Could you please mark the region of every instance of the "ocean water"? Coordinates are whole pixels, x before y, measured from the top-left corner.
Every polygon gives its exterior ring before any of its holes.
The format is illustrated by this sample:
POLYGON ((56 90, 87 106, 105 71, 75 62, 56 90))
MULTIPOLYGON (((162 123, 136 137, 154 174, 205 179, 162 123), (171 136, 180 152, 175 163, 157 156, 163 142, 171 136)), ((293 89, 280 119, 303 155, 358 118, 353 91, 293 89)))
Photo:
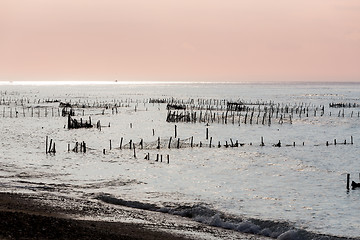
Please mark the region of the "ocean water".
POLYGON ((104 202, 181 215, 206 224, 281 239, 320 239, 325 236, 360 238, 360 189, 346 189, 346 177, 349 172, 352 181, 360 182, 360 143, 360 84, 353 83, 291 84, 147 83, 83 83, 61 84, 33 83, 0 83, 0 120, 1 124, 0 141, 0 165, 1 191, 64 194, 80 198, 89 198, 104 202), (211 113, 216 118, 194 123, 180 122, 167 122, 167 103, 150 103, 149 99, 163 99, 186 105, 187 111, 209 116, 211 111, 205 107, 212 107, 211 113), (87 120, 91 117, 92 123, 101 122, 102 128, 78 129, 67 129, 67 118, 62 116, 59 101, 77 104, 74 118, 87 120), (226 125, 222 118, 227 102, 242 102, 249 108, 246 125, 244 120, 246 111, 229 113, 226 125), (46 153, 46 137, 56 143, 56 154, 46 153), (87 153, 72 151, 76 142, 87 142, 87 153), (263 110, 272 106, 275 111, 269 125, 263 110), (350 103, 352 107, 329 107, 331 103, 350 103), (240 144, 236 147, 224 146, 232 141, 240 144), (136 145, 135 156, 133 148, 129 149, 130 140, 136 145), (249 119, 254 108, 252 124, 249 119), (169 150, 168 144, 170 137, 172 142, 169 150), (160 149, 156 148, 160 137, 160 149), (281 148, 275 146, 280 140, 281 148), (262 138, 265 146, 260 146, 262 138), (141 138, 144 144, 140 146, 141 138))

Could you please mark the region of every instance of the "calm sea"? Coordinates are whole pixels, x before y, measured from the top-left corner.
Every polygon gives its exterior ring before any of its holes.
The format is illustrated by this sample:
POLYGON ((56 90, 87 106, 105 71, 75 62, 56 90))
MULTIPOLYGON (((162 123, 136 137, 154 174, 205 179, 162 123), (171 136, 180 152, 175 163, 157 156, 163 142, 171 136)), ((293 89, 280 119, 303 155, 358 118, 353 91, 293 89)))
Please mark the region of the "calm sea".
POLYGON ((25 84, 5 83, 0 84, 1 103, 0 108, 0 165, 1 191, 29 192, 33 194, 49 191, 73 196, 135 207, 144 206, 152 210, 182 215, 207 224, 266 236, 279 237, 282 233, 290 231, 302 239, 320 239, 320 234, 343 237, 360 237, 360 189, 346 189, 346 178, 349 173, 352 181, 360 182, 360 116, 360 84, 350 83, 295 84, 145 83, 102 83, 42 84, 33 82, 25 84), (67 102, 75 106, 75 119, 85 121, 91 118, 93 125, 99 121, 102 128, 78 129, 67 129, 68 118, 61 116, 60 102, 67 102), (202 116, 202 122, 167 122, 168 113, 167 102, 186 106, 187 110, 171 110, 174 115, 202 116), (247 108, 240 111, 225 111, 228 102, 237 103, 247 108), (56 154, 46 153, 46 137, 56 144, 56 154), (75 144, 85 141, 87 148, 86 153, 73 151, 75 144), (282 147, 273 146, 280 142, 282 147))

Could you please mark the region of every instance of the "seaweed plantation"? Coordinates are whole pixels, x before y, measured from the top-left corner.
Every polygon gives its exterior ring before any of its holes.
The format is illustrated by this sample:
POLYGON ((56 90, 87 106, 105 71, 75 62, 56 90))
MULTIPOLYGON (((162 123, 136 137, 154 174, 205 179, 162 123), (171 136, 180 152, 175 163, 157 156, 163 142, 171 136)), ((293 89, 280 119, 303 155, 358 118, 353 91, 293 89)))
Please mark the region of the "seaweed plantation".
MULTIPOLYGON (((95 128, 101 131, 101 127, 111 127, 110 123, 106 126, 101 126, 100 119, 94 125, 90 117, 94 116, 98 117, 116 115, 122 116, 119 109, 125 109, 130 112, 145 111, 152 107, 156 111, 166 108, 166 123, 182 123, 205 124, 206 139, 195 139, 193 135, 182 138, 177 137, 177 124, 174 125, 174 133, 169 137, 159 136, 153 141, 145 141, 143 137, 137 142, 133 136, 126 140, 120 136, 118 146, 114 145, 114 140, 110 140, 109 150, 133 149, 135 155, 135 149, 144 150, 154 149, 158 150, 165 149, 198 148, 234 148, 246 146, 253 146, 262 147, 266 145, 277 147, 286 147, 305 146, 305 141, 295 142, 286 142, 278 141, 265 144, 263 137, 257 142, 241 141, 235 136, 221 141, 214 136, 209 135, 209 126, 214 124, 231 125, 250 125, 263 125, 270 126, 274 124, 280 125, 285 124, 293 124, 293 122, 310 119, 320 119, 326 115, 330 117, 342 117, 359 118, 359 110, 355 116, 353 112, 345 114, 345 108, 356 107, 356 103, 342 104, 329 103, 329 109, 324 105, 316 106, 310 103, 291 104, 287 103, 276 103, 272 101, 265 101, 247 102, 243 100, 238 101, 219 99, 177 99, 173 97, 164 99, 136 99, 114 100, 107 102, 91 102, 80 99, 74 103, 57 100, 36 100, 32 102, 40 104, 33 107, 27 107, 31 100, 14 99, 10 100, 3 99, 2 102, 19 103, 23 110, 23 116, 27 117, 24 111, 35 108, 44 110, 42 115, 39 109, 36 116, 67 117, 67 129, 95 128), (332 114, 331 110, 336 104, 336 108, 342 107, 337 114, 332 114), (59 105, 51 108, 50 115, 47 113, 51 107, 46 105, 55 103, 59 105), (81 116, 77 120, 75 116, 81 116)), ((310 143, 314 146, 321 146, 353 144, 353 135, 347 139, 341 140, 331 139, 322 143, 314 141, 310 143)), ((73 151, 86 153, 86 142, 76 142, 73 151)), ((105 149, 98 149, 94 146, 88 149, 101 151, 105 154, 105 149)), ((12 117, 12 108, 10 108, 10 117, 12 117)), ((158 114, 165 116, 163 111, 158 114)), ((4 112, 3 117, 7 116, 4 112)), ((70 145, 67 150, 70 151, 70 145)), ((153 128, 153 136, 155 136, 153 128)))
POLYGON ((347 231, 350 237, 360 234, 350 220, 356 217, 356 205, 358 201, 359 165, 357 159, 359 152, 360 101, 357 88, 344 87, 339 90, 337 85, 325 88, 300 85, 296 88, 279 85, 254 86, 250 85, 210 85, 196 84, 191 88, 185 85, 147 85, 131 86, 114 84, 107 86, 98 85, 74 86, 8 87, 0 91, 0 120, 2 124, 1 163, 2 184, 15 191, 47 191, 46 184, 52 185, 51 194, 64 194, 96 201, 103 196, 129 203, 149 204, 170 213, 190 209, 188 215, 199 214, 196 218, 214 221, 224 226, 248 226, 261 236, 277 235, 298 228, 317 239, 319 232, 327 236, 338 235, 347 231), (326 228, 328 221, 336 223, 334 228, 326 228), (279 220, 286 221, 285 225, 279 225, 279 220), (303 216, 299 224, 298 216, 303 216), (313 228, 320 225, 325 227, 313 228))

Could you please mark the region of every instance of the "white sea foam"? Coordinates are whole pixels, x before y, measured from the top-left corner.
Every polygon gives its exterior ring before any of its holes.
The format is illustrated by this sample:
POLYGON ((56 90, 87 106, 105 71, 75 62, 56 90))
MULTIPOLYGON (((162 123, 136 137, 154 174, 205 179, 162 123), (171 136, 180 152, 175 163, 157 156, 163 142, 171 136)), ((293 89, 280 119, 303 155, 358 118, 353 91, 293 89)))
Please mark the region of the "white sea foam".
POLYGON ((261 236, 275 238, 281 240, 288 240, 333 239, 342 239, 334 237, 318 234, 299 229, 295 229, 294 225, 282 222, 272 221, 265 221, 257 219, 247 219, 235 218, 232 216, 228 216, 224 213, 214 210, 207 206, 201 204, 190 206, 180 206, 173 208, 161 207, 148 203, 143 203, 136 201, 130 201, 119 199, 107 194, 100 194, 95 198, 107 203, 139 209, 154 211, 190 218, 193 220, 207 225, 221 228, 234 230, 243 233, 253 234, 261 236))

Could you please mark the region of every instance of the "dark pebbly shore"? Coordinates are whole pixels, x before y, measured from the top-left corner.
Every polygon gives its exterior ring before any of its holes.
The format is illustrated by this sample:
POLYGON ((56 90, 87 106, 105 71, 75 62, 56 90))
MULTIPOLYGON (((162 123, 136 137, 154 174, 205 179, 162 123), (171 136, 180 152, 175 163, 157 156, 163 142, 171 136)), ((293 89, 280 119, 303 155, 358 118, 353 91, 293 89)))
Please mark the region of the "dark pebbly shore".
POLYGON ((56 208, 48 206, 36 204, 29 196, 3 193, 0 196, 0 217, 1 221, 0 228, 0 238, 5 239, 150 239, 188 239, 184 237, 175 236, 165 232, 153 231, 144 228, 141 224, 97 221, 78 220, 67 217, 66 212, 72 211, 73 214, 75 209, 64 211, 55 212, 56 208))
POLYGON ((217 228, 208 226, 179 217, 161 213, 152 212, 124 207, 111 206, 98 202, 46 194, 18 194, 6 193, 0 193, 0 239, 131 239, 175 239, 173 240, 187 239, 267 239, 255 236, 217 228))

